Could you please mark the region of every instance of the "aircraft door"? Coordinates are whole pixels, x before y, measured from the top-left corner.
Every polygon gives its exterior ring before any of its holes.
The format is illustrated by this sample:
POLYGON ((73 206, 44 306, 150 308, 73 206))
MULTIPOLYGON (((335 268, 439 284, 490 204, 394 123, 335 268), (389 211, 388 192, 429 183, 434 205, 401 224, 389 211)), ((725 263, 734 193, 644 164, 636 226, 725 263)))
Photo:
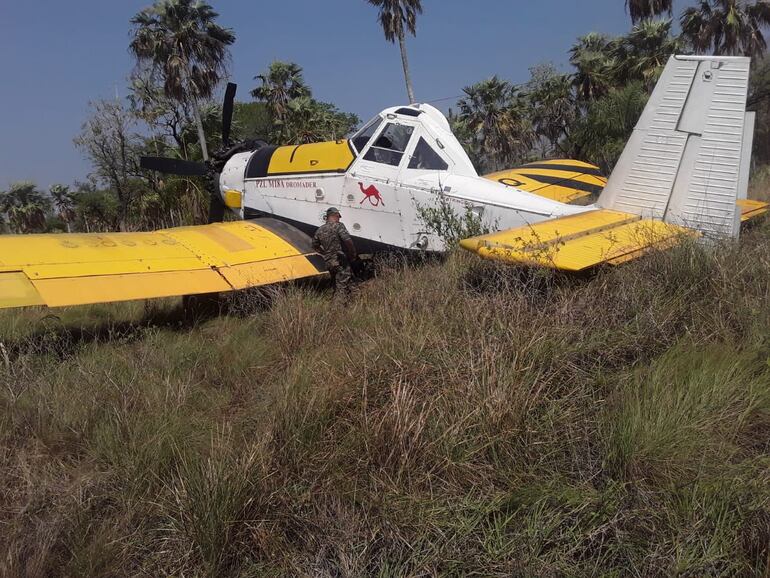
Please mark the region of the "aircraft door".
POLYGON ((407 244, 411 248, 434 250, 443 247, 443 243, 429 230, 418 208, 436 207, 446 179, 451 172, 452 162, 437 139, 424 130, 415 136, 402 167, 400 178, 402 196, 410 201, 408 205, 405 199, 402 208, 402 223, 407 244))
POLYGON ((386 122, 381 130, 371 141, 347 173, 344 186, 342 203, 347 215, 344 219, 354 236, 367 238, 384 244, 402 246, 403 240, 399 202, 400 171, 406 157, 405 153, 412 137, 415 126, 394 119, 386 122))

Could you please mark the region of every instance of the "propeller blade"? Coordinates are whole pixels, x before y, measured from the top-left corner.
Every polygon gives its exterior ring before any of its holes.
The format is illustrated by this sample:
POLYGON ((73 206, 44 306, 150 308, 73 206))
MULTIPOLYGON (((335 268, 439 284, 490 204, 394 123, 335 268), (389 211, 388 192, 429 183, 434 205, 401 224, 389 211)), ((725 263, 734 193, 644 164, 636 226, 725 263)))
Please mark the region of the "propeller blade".
POLYGON ((233 83, 228 83, 226 88, 223 105, 222 114, 222 142, 224 147, 229 147, 230 143, 230 136, 233 112, 235 95, 237 89, 237 85, 233 83))
POLYGON ((183 176, 204 176, 207 172, 207 168, 205 164, 197 162, 163 157, 148 157, 142 156, 140 159, 140 165, 143 169, 152 170, 168 174, 173 174, 183 176))

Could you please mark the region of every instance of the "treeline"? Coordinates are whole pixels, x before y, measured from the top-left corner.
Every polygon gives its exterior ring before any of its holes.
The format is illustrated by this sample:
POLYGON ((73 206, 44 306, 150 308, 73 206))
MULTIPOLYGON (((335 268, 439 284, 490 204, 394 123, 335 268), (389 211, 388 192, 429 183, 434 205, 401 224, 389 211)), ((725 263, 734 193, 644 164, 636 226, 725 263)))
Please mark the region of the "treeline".
MULTIPOLYGON (((130 50, 136 59, 127 99, 92 101, 89 116, 73 142, 91 162, 92 171, 82 183, 53 186, 46 192, 29 182, 15 183, 0 193, 0 225, 7 232, 138 230, 206 222, 209 184, 202 178, 166 176, 140 168, 142 154, 200 161, 221 147, 221 106, 215 97, 226 76, 234 32, 217 24, 218 15, 209 5, 191 0, 164 0, 137 14, 132 20, 130 50)), ((654 18, 672 11, 671 2, 664 0, 632 0, 626 3, 634 26, 627 35, 611 37, 593 32, 579 38, 569 52, 570 71, 561 72, 549 63, 535 66, 527 83, 516 85, 495 75, 463 89, 463 96, 448 114, 454 131, 482 174, 539 158, 570 157, 593 162, 609 172, 620 154, 669 56, 675 53, 747 54, 755 57, 748 105, 758 111, 754 163, 770 163, 770 63, 763 58, 766 50, 763 28, 770 24, 770 6, 762 1, 704 0, 680 14, 680 34, 675 36, 671 19, 654 18)), ((295 144, 342 138, 360 124, 357 116, 315 99, 299 64, 276 61, 256 77, 251 101, 236 103, 232 140, 258 138, 274 144, 295 144)), ((417 18, 422 12, 421 0, 366 0, 375 7, 386 39, 399 44, 409 98, 413 94, 404 40, 406 33, 415 34, 417 18)))
MULTIPOLYGON (((134 78, 127 101, 101 100, 90 103, 90 114, 74 142, 90 161, 93 169, 86 180, 71 185, 55 184, 46 192, 31 182, 15 182, 5 191, 0 191, 0 221, 6 232, 19 233, 61 231, 99 231, 145 229, 205 222, 208 206, 208 193, 204 179, 160 175, 140 168, 139 159, 142 155, 167 156, 180 159, 201 160, 202 154, 193 113, 182 104, 165 97, 162 92, 145 78, 134 78)), ((256 137, 272 143, 295 144, 338 139, 351 132, 361 121, 356 115, 339 111, 334 105, 316 100, 304 80, 301 67, 293 63, 273 62, 265 73, 256 77, 260 84, 252 91, 255 101, 236 103, 233 126, 234 140, 256 137)), ((221 104, 207 99, 199 108, 208 146, 213 150, 220 146, 221 104)))
MULTIPOLYGON (((464 94, 450 118, 454 130, 480 172, 491 172, 530 160, 552 157, 568 157, 593 162, 609 173, 620 155, 669 57, 673 54, 702 52, 686 32, 678 36, 672 34, 672 20, 646 20, 635 25, 627 35, 612 37, 592 32, 578 39, 570 51, 571 72, 562 73, 549 63, 533 67, 529 81, 518 87, 496 76, 465 88, 464 94)), ((749 108, 758 112, 753 162, 763 165, 770 162, 770 145, 767 137, 770 130, 770 63, 765 57, 764 41, 746 53, 754 55, 748 100, 749 108)), ((740 43, 729 48, 711 46, 708 52, 743 54, 740 43)), ((747 31, 756 42, 755 31, 748 27, 747 31)))

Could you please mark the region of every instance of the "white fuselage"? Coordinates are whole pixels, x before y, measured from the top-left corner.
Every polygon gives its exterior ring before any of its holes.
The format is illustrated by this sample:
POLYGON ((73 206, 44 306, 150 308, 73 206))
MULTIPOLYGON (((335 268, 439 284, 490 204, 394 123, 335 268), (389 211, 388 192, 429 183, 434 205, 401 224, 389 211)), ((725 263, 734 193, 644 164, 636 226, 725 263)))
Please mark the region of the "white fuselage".
POLYGON ((567 205, 478 176, 469 158, 451 131, 448 122, 441 112, 427 104, 386 109, 362 130, 370 129, 368 139, 354 135, 350 142, 355 158, 345 172, 295 174, 246 179, 246 168, 253 153, 240 153, 229 160, 220 178, 221 191, 240 191, 242 198, 240 217, 271 215, 308 230, 320 226, 325 209, 334 206, 340 209, 343 221, 357 241, 369 241, 374 249, 387 247, 439 251, 445 248, 442 240, 429 231, 421 215, 421 207, 436 207, 442 198, 460 215, 470 209, 492 230, 512 228, 590 210, 594 207, 567 205), (406 109, 416 111, 411 114, 398 114, 406 109))

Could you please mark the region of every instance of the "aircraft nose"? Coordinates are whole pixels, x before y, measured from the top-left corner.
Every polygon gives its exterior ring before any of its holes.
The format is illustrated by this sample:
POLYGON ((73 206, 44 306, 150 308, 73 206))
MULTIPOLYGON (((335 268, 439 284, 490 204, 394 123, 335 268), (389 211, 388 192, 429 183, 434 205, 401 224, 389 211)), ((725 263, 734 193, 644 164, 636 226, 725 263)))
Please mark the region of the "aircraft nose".
POLYGON ((219 189, 224 205, 237 212, 241 212, 243 205, 243 197, 245 190, 245 174, 246 166, 251 155, 249 152, 235 154, 228 160, 219 176, 219 189))

